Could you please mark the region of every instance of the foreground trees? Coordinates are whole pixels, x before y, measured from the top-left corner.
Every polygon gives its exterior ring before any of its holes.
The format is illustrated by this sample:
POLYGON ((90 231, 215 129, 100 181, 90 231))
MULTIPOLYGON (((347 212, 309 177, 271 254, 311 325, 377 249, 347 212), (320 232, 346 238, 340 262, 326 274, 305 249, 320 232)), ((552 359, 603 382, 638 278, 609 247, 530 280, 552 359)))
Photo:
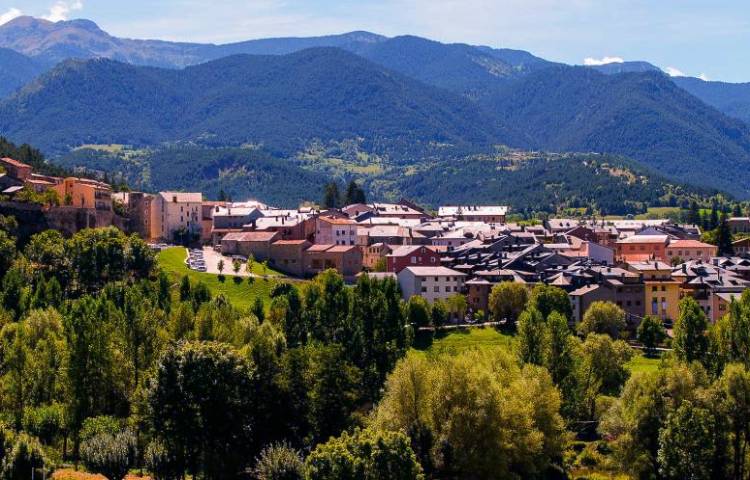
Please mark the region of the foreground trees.
POLYGON ((416 432, 411 441, 423 465, 434 465, 435 469, 447 475, 458 474, 479 478, 507 478, 513 475, 535 475, 544 472, 561 453, 564 442, 564 425, 559 413, 560 397, 548 373, 543 368, 532 366, 519 367, 514 358, 499 350, 489 350, 481 353, 474 351, 428 360, 412 354, 399 363, 387 382, 385 395, 376 413, 376 426, 386 430, 416 432))

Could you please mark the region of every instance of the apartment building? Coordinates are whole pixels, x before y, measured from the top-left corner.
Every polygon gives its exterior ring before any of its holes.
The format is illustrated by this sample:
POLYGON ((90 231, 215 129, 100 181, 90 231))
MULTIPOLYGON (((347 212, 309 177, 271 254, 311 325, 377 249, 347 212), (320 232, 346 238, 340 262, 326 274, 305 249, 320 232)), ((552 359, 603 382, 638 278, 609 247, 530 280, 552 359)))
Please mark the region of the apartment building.
POLYGON ((186 235, 195 239, 199 239, 202 231, 202 193, 172 192, 160 192, 155 198, 151 209, 152 219, 151 223, 152 229, 150 238, 157 239, 184 241, 189 239, 183 237, 186 235))
POLYGON ((437 266, 435 267, 407 267, 400 271, 397 275, 404 299, 408 299, 412 296, 417 295, 424 297, 427 301, 431 303, 439 299, 444 300, 452 296, 463 292, 466 275, 460 272, 444 267, 437 266))

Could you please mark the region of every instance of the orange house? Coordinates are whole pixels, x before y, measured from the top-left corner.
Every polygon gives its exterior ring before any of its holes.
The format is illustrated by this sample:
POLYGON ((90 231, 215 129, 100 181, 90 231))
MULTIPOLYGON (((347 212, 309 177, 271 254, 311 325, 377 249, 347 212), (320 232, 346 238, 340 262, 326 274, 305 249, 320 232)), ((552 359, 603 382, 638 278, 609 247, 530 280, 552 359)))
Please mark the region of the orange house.
POLYGON ((717 252, 717 247, 713 245, 694 240, 676 240, 669 244, 666 251, 667 259, 678 258, 684 261, 691 261, 700 260, 707 263, 711 258, 716 256, 717 252))
POLYGON ((67 177, 59 184, 54 187, 60 197, 62 203, 79 208, 86 208, 100 210, 112 210, 112 194, 111 187, 105 183, 93 180, 71 177, 67 177))
POLYGON ((666 235, 634 235, 617 241, 615 245, 616 259, 625 262, 638 262, 652 260, 667 260, 666 250, 670 238, 666 235))

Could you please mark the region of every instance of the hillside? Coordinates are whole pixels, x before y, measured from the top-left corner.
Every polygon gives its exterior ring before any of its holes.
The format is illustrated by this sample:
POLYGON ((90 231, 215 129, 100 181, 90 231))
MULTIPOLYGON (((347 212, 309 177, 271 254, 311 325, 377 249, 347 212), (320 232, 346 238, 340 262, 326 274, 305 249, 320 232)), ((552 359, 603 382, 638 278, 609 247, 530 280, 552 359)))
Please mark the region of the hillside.
POLYGON ((659 73, 631 73, 616 75, 605 75, 584 67, 556 67, 532 74, 509 85, 494 100, 494 109, 506 124, 513 125, 534 140, 525 147, 561 151, 591 151, 613 153, 630 157, 670 178, 721 189, 743 197, 750 195, 750 128, 741 122, 730 118, 713 109, 675 85, 666 75, 659 73))
POLYGON ((178 71, 128 65, 108 60, 70 61, 53 70, 15 96, 0 104, 0 133, 16 140, 33 143, 49 151, 62 152, 83 144, 120 144, 153 145, 165 142, 192 140, 219 146, 257 143, 285 153, 294 152, 316 137, 325 140, 364 137, 374 148, 404 159, 435 144, 474 147, 503 138, 513 138, 510 129, 497 128, 495 122, 475 109, 468 101, 387 70, 355 55, 336 49, 311 49, 285 56, 234 56, 178 71))
POLYGON ((0 98, 4 98, 25 85, 44 71, 43 67, 30 58, 9 49, 0 48, 0 84, 0 98))
POLYGON ((676 77, 672 79, 676 84, 691 94, 728 115, 739 119, 750 124, 750 83, 731 83, 712 81, 705 81, 697 78, 687 77, 676 77))
POLYGON ((68 154, 62 160, 65 166, 104 171, 127 178, 130 187, 151 191, 174 189, 201 191, 210 198, 216 198, 221 190, 234 198, 255 198, 278 206, 295 207, 306 200, 317 201, 322 197, 323 186, 333 179, 343 183, 355 178, 367 189, 370 199, 397 200, 405 196, 431 208, 446 203, 510 203, 516 211, 555 211, 566 208, 591 208, 613 214, 643 213, 649 206, 686 206, 689 199, 704 199, 716 192, 676 184, 623 158, 606 155, 533 153, 501 148, 487 153, 446 157, 432 156, 407 164, 389 163, 362 150, 362 144, 349 142, 313 143, 293 157, 281 158, 261 148, 211 148, 188 145, 171 146, 154 149, 104 148, 87 147, 68 154))

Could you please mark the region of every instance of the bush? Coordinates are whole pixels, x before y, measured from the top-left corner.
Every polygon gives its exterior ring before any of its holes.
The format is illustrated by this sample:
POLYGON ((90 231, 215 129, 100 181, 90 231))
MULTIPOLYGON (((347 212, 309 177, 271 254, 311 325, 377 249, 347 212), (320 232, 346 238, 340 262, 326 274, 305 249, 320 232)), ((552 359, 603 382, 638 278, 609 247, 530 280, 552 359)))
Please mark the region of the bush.
POLYGON ((29 480, 32 470, 41 470, 46 461, 41 445, 36 438, 21 432, 14 440, 10 449, 3 460, 1 475, 2 480, 29 480))
POLYGON ((81 448, 81 457, 87 469, 95 473, 102 474, 110 480, 122 480, 134 463, 136 452, 136 438, 129 430, 114 435, 107 433, 98 434, 82 443, 81 448))
POLYGON ((146 468, 150 473, 153 480, 170 480, 180 478, 184 472, 182 470, 174 454, 161 442, 157 440, 150 443, 146 448, 144 455, 144 460, 146 468))
POLYGON ((91 439, 96 436, 103 434, 108 434, 113 436, 121 432, 122 428, 121 421, 115 417, 109 416, 98 416, 86 418, 83 422, 79 434, 79 438, 81 442, 91 439))
POLYGON ((305 471, 304 462, 300 453, 296 450, 285 444, 278 444, 265 448, 260 455, 257 461, 254 471, 257 480, 302 480, 305 476, 305 471))
POLYGON ((65 411, 63 406, 59 404, 54 404, 32 408, 25 408, 22 423, 24 431, 37 437, 44 444, 49 445, 53 443, 55 439, 64 436, 66 432, 66 426, 65 411))

